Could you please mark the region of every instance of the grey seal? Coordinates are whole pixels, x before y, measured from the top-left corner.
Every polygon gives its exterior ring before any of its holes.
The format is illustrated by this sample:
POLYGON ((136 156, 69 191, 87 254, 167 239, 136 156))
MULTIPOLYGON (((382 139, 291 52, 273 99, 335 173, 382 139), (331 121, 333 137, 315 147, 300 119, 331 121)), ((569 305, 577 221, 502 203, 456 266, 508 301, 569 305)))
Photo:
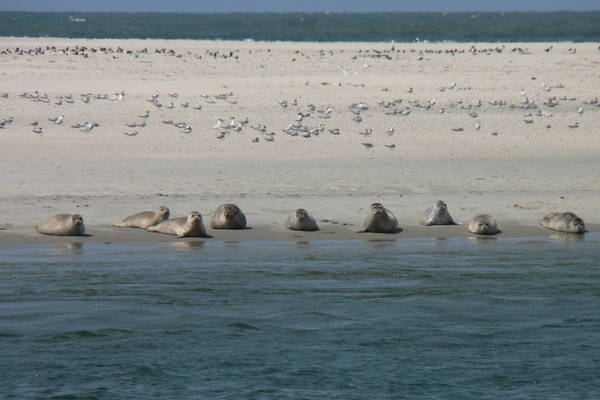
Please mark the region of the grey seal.
POLYGON ((84 235, 85 228, 82 216, 78 214, 69 214, 61 213, 52 216, 44 220, 39 225, 35 226, 38 233, 47 235, 68 236, 79 236, 84 235))
POLYGON ((369 213, 365 219, 362 228, 357 232, 361 233, 363 232, 384 233, 395 233, 401 231, 398 225, 398 221, 394 215, 380 203, 373 203, 369 209, 369 213))
POLYGON ((320 230, 315 220, 305 209, 300 208, 297 209, 289 215, 286 221, 286 228, 291 230, 300 231, 313 231, 320 230))
POLYGON ((430 226, 433 225, 456 225, 456 222, 452 218, 450 214, 444 201, 439 200, 434 203, 434 205, 426 210, 422 216, 420 221, 422 225, 430 226))
POLYGON ((479 214, 471 219, 468 225, 468 229, 470 233, 482 235, 493 235, 497 234, 501 232, 498 226, 496 220, 492 216, 485 214, 479 214))
POLYGON ((149 226, 146 231, 175 235, 180 238, 187 237, 212 237, 207 234, 203 223, 201 214, 196 211, 191 211, 187 217, 179 217, 168 219, 156 225, 149 226))
POLYGON ((246 228, 246 217, 239 207, 233 204, 222 204, 214 212, 211 220, 210 227, 213 229, 242 229, 246 228))
POLYGON ((140 228, 145 229, 151 226, 155 225, 168 219, 170 215, 170 211, 168 207, 164 206, 160 206, 156 211, 143 211, 127 217, 120 222, 115 223, 111 226, 115 227, 119 227, 140 228))
POLYGON ((586 232, 584 221, 574 213, 570 212, 556 212, 546 215, 541 221, 541 225, 545 228, 561 232, 582 234, 586 232))

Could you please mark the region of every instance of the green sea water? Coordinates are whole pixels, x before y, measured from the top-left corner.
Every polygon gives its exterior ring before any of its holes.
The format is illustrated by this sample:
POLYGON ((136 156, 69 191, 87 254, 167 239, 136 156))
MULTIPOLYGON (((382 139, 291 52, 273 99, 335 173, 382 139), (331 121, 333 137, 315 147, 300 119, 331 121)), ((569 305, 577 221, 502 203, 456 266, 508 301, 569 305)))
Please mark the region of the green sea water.
POLYGON ((582 240, 562 241, 545 238, 507 239, 475 241, 464 238, 442 239, 404 239, 386 242, 355 241, 242 243, 78 244, 66 246, 20 246, 0 248, 0 399, 11 399, 443 399, 600 399, 600 236, 591 233, 582 240))
POLYGON ((390 12, 382 13, 149 13, 136 13, 0 12, 0 36, 59 37, 76 38, 205 39, 283 41, 384 41, 411 42, 417 39, 435 41, 481 42, 600 41, 600 11, 590 12, 471 12, 441 13, 437 12, 417 13, 390 12))

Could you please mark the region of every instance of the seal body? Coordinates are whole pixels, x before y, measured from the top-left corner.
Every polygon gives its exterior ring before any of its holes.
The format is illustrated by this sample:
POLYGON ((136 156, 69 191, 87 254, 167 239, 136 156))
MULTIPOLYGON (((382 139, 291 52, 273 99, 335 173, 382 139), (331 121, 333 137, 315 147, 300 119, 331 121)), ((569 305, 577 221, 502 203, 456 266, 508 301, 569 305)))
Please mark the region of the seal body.
POLYGON ((365 219, 362 228, 358 232, 388 233, 395 233, 400 231, 396 217, 391 212, 391 211, 383 207, 382 203, 373 203, 369 209, 369 213, 365 219))
POLYGON ((584 221, 579 217, 575 214, 571 212, 557 212, 555 213, 551 213, 546 216, 542 219, 541 224, 545 228, 561 232, 572 233, 576 233, 580 234, 586 232, 584 221))
POLYGON ((80 236, 84 234, 85 229, 82 216, 78 214, 65 214, 61 213, 52 216, 44 220, 38 225, 36 227, 37 232, 47 235, 68 236, 80 236))
POLYGON ((306 210, 300 208, 291 213, 288 217, 286 221, 286 228, 291 230, 300 231, 313 231, 320 230, 314 218, 308 214, 306 210))
POLYGON ((468 230, 470 233, 482 235, 492 235, 497 234, 501 232, 498 227, 496 220, 492 216, 485 214, 477 215, 471 219, 468 225, 468 230))
POLYGON ((111 226, 115 227, 119 227, 140 228, 145 229, 151 226, 156 225, 168 219, 170 215, 170 211, 168 207, 164 206, 160 206, 157 211, 144 211, 127 217, 120 222, 115 223, 111 226))
POLYGON ((147 231, 175 235, 180 238, 187 237, 211 237, 206 233, 201 214, 196 211, 191 211, 187 217, 180 217, 168 219, 156 225, 147 227, 147 231))
POLYGON ((438 200, 440 201, 436 201, 434 205, 426 210, 422 216, 420 221, 422 225, 430 226, 433 225, 456 225, 450 214, 444 201, 438 200))
POLYGON ((219 206, 213 214, 210 225, 211 229, 242 229, 246 228, 246 217, 239 207, 233 204, 224 204, 219 206))

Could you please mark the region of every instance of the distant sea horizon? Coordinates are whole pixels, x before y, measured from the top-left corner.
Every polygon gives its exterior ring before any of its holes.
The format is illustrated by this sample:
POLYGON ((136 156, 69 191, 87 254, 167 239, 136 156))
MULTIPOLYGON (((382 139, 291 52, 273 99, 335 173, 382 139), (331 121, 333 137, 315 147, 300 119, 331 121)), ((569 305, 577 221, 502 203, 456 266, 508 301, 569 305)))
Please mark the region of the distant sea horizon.
POLYGON ((27 37, 49 37, 103 39, 178 39, 201 40, 243 40, 311 42, 413 42, 417 41, 442 42, 600 42, 600 11, 498 12, 375 12, 364 13, 344 12, 227 12, 213 13, 141 12, 0 12, 0 36, 27 37))

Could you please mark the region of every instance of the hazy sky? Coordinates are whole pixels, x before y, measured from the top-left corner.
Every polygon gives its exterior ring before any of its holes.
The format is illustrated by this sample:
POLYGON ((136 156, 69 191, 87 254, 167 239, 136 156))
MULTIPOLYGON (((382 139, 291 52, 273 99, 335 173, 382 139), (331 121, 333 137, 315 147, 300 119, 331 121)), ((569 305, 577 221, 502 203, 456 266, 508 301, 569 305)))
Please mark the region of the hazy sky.
POLYGON ((373 11, 522 11, 532 10, 539 11, 564 10, 600 10, 600 0, 507 0, 497 1, 475 0, 415 0, 411 1, 399 0, 302 0, 298 1, 282 0, 147 0, 0 0, 0 10, 7 11, 15 10, 32 11, 166 11, 202 12, 257 11, 354 11, 358 12, 373 11))

